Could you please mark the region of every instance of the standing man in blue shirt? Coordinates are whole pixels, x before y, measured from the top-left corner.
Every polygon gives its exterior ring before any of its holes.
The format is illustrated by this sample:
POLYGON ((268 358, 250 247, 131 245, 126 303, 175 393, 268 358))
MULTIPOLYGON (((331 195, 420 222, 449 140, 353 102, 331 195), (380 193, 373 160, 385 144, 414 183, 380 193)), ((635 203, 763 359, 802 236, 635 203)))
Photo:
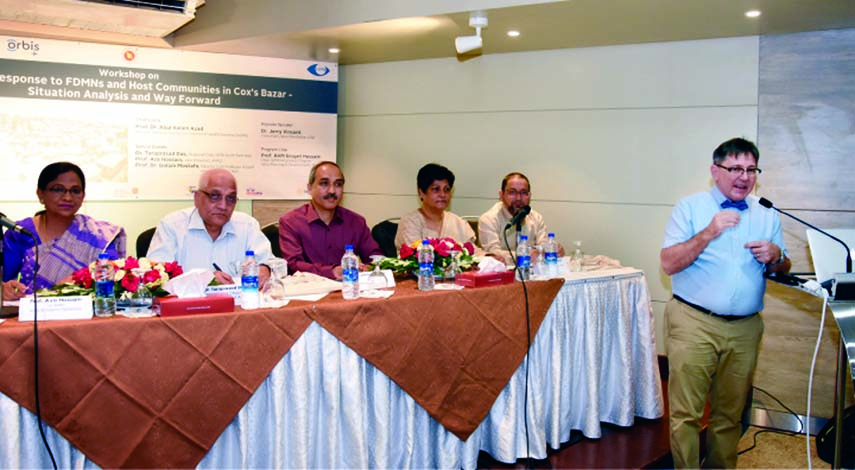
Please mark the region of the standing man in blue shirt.
POLYGON ((740 417, 751 387, 764 325, 759 313, 762 309, 765 290, 764 272, 788 272, 791 264, 783 243, 781 223, 776 212, 759 205, 758 199, 750 195, 761 171, 758 167, 759 151, 752 142, 738 137, 722 143, 713 153, 713 162, 710 169, 715 186, 708 191, 695 194, 680 200, 673 209, 666 231, 660 257, 663 270, 672 277, 673 298, 665 308, 666 342, 669 364, 670 441, 675 468, 696 468, 700 465, 699 438, 702 416, 708 398, 711 410, 706 437, 706 458, 702 466, 709 468, 737 468, 737 444, 741 434, 740 417))

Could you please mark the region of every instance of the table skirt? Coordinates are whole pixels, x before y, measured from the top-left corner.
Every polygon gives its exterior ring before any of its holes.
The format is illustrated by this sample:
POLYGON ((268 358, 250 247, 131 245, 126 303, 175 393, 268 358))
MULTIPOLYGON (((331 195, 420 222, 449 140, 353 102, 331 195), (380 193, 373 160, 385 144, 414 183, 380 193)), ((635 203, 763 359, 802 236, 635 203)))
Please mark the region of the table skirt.
MULTIPOLYGON (((547 447, 558 448, 575 429, 592 438, 601 437, 600 422, 630 427, 636 416, 652 419, 663 416, 664 410, 649 295, 645 277, 639 272, 567 281, 548 312, 527 357, 529 371, 528 400, 524 400, 526 361, 510 380, 477 430, 464 443, 436 422, 395 383, 317 324, 312 324, 276 366, 202 460, 197 468, 476 468, 479 451, 486 451, 499 461, 512 462, 527 455, 523 404, 528 406, 528 446, 532 458, 546 458, 547 447)), ((39 436, 35 416, 0 393, 0 455, 3 468, 50 467, 50 461, 39 436)), ((57 462, 61 468, 98 468, 48 426, 45 431, 57 462)))

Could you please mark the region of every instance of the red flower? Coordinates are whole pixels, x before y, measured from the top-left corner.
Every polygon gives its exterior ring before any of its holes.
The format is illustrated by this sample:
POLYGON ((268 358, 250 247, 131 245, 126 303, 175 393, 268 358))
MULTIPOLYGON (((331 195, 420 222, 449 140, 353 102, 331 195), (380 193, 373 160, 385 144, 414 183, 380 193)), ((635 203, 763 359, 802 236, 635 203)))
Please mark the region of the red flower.
POLYGON ((410 246, 405 244, 401 246, 400 253, 400 259, 404 259, 414 255, 416 251, 410 246))
POLYGON ((120 282, 123 288, 130 292, 136 292, 140 282, 140 278, 132 273, 127 273, 120 282))
POLYGON ((180 265, 175 261, 164 263, 164 268, 170 279, 183 274, 183 270, 180 265))
POLYGON ((137 259, 133 257, 129 256, 125 259, 125 260, 123 269, 129 271, 136 268, 139 268, 139 263, 137 259))
POLYGON ((451 252, 451 248, 453 247, 453 243, 449 243, 444 240, 439 241, 434 248, 437 255, 444 257, 450 256, 451 252))
POLYGON ((470 256, 474 254, 475 250, 475 249, 474 245, 470 242, 465 242, 463 246, 466 250, 470 256))
POLYGON ((76 271, 72 275, 72 279, 74 283, 78 285, 88 289, 92 286, 93 279, 90 271, 88 265, 76 271))
POLYGON ((158 281, 161 277, 160 272, 154 269, 147 271, 143 276, 143 282, 146 283, 150 283, 158 281))

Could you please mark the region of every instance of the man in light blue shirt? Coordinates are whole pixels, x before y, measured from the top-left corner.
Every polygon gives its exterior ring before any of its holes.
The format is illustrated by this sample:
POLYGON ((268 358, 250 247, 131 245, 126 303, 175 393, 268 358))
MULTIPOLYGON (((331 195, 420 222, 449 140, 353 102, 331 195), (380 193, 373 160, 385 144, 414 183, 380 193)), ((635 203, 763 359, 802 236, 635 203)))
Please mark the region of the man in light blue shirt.
POLYGON ((783 242, 781 225, 777 213, 759 205, 757 197, 750 196, 761 170, 757 166, 760 153, 752 142, 738 137, 721 144, 713 153, 713 162, 710 169, 715 185, 710 191, 694 194, 679 201, 672 211, 660 255, 663 271, 672 277, 673 299, 665 306, 666 346, 668 350, 671 445, 675 468, 696 468, 700 465, 699 444, 700 422, 708 398, 711 410, 707 433, 707 454, 703 466, 710 468, 736 468, 737 444, 741 434, 740 417, 751 386, 764 322, 758 314, 762 309, 765 290, 764 272, 788 272, 790 265, 783 242))
MULTIPOLYGON (((262 263, 273 258, 270 242, 264 235, 258 222, 246 213, 234 212, 237 201, 237 189, 235 177, 226 169, 211 169, 201 175, 194 196, 194 207, 170 213, 159 222, 151 242, 148 258, 159 262, 177 261, 185 271, 200 268, 214 271, 215 279, 221 284, 232 284, 240 280, 240 266, 247 250, 253 250, 257 262, 262 263)), ((262 264, 259 268, 259 286, 263 286, 270 277, 270 269, 262 264)))

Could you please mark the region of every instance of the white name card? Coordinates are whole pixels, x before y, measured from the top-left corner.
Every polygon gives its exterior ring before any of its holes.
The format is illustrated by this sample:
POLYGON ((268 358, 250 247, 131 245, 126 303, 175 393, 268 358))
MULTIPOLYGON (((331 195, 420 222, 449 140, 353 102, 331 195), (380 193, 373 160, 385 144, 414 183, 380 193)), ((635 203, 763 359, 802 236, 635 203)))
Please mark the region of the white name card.
MULTIPOLYGON (((65 320, 76 320, 91 319, 93 315, 93 307, 92 296, 81 296, 39 297, 37 301, 38 303, 38 321, 65 320)), ((21 299, 20 298, 18 318, 19 321, 33 321, 34 318, 35 302, 32 295, 21 299)))
POLYGON ((226 284, 228 285, 207 286, 204 292, 205 296, 222 295, 229 295, 233 297, 235 301, 235 305, 240 305, 241 299, 241 288, 240 284, 226 284))

